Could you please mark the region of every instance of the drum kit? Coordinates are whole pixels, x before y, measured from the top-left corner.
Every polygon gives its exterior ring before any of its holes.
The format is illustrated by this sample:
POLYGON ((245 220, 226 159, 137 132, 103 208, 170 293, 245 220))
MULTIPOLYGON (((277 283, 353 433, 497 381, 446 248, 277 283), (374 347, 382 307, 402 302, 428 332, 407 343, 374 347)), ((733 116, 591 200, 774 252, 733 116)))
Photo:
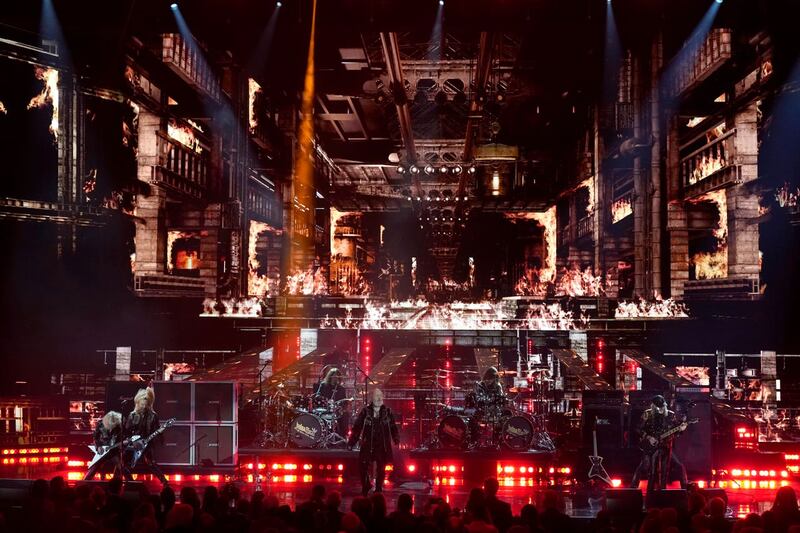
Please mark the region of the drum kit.
MULTIPOLYGON (((463 450, 504 449, 515 451, 527 451, 533 449, 553 451, 555 446, 546 429, 546 414, 526 412, 525 391, 515 390, 514 396, 509 396, 503 393, 495 394, 483 394, 479 392, 469 392, 465 394, 463 407, 453 405, 454 402, 446 400, 450 392, 459 388, 448 385, 441 385, 440 377, 453 377, 460 374, 466 375, 478 373, 470 370, 455 371, 443 369, 433 369, 430 376, 423 376, 434 382, 441 395, 433 405, 436 411, 434 418, 437 422, 435 431, 430 433, 426 447, 433 449, 459 449, 463 450)), ((516 371, 500 371, 500 375, 514 375, 516 371)))
POLYGON ((261 407, 263 427, 256 442, 257 445, 266 448, 323 448, 342 447, 346 442, 346 438, 339 433, 338 423, 347 413, 347 407, 355 398, 345 398, 337 400, 330 400, 317 395, 300 395, 290 396, 284 392, 284 384, 279 384, 274 390, 263 398, 261 407))

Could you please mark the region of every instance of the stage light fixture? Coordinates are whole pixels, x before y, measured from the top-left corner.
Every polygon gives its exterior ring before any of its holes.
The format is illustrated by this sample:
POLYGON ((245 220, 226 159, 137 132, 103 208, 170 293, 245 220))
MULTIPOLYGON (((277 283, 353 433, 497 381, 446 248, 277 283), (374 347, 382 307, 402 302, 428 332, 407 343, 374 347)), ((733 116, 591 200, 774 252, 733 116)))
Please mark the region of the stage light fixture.
POLYGON ((173 10, 177 10, 178 8, 178 4, 176 3, 172 3, 170 6, 171 9, 173 10))
POLYGON ((282 6, 282 2, 281 1, 277 1, 276 3, 276 7, 280 7, 282 6))
POLYGON ((444 6, 444 2, 445 4, 444 0, 439 0, 439 4, 440 6, 444 6))
POLYGON ((722 4, 724 0, 714 0, 717 2, 715 3, 722 4))
POLYGON ((447 173, 448 171, 447 167, 444 166, 440 168, 440 172, 443 174, 447 173))
POLYGON ((420 169, 415 166, 413 164, 409 169, 410 173, 414 174, 418 174, 420 169))
POLYGON ((475 173, 477 169, 475 165, 471 165, 468 170, 468 171, 470 174, 474 174, 475 173))
POLYGON ((452 168, 453 175, 454 174, 460 174, 462 171, 462 167, 459 164, 452 168))
POLYGON ((397 172, 400 174, 404 174, 406 170, 403 166, 398 166, 397 168, 397 172))
POLYGON ((435 168, 431 165, 426 165, 424 169, 425 173, 430 175, 434 173, 435 172, 435 168))

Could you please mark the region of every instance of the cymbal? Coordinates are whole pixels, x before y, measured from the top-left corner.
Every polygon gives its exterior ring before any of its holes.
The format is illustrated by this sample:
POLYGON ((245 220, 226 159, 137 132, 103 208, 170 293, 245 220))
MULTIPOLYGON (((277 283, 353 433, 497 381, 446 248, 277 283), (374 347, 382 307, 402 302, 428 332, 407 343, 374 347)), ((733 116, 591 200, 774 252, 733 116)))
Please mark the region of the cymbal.
POLYGON ((356 399, 354 397, 349 397, 351 398, 345 398, 334 401, 338 404, 339 403, 353 401, 356 399))
POLYGON ((478 374, 478 372, 473 370, 458 370, 460 371, 456 371, 453 373, 464 374, 478 374))
POLYGON ((505 370, 501 371, 498 371, 498 375, 517 375, 517 371, 515 370, 505 370))

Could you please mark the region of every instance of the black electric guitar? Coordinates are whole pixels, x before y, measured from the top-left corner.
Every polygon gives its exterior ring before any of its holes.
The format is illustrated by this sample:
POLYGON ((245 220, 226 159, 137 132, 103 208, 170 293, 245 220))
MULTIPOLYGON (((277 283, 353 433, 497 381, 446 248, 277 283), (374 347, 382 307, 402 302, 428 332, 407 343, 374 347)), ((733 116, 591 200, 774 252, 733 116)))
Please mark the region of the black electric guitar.
POLYGON ((640 449, 647 454, 651 454, 658 450, 668 439, 686 430, 689 425, 697 423, 700 418, 692 418, 681 423, 663 432, 657 437, 653 437, 653 439, 645 438, 641 439, 640 444, 640 449))
POLYGON ((153 439, 162 433, 169 427, 175 423, 176 419, 175 418, 171 418, 160 424, 162 425, 151 434, 143 439, 138 436, 133 436, 128 440, 129 448, 132 452, 132 457, 130 467, 131 469, 135 467, 149 444, 153 439))
POLYGON ((597 422, 595 418, 595 426, 593 429, 593 455, 589 456, 591 464, 590 470, 587 477, 590 479, 596 478, 601 480, 611 487, 612 483, 610 477, 602 464, 603 458, 598 455, 596 429, 597 422))

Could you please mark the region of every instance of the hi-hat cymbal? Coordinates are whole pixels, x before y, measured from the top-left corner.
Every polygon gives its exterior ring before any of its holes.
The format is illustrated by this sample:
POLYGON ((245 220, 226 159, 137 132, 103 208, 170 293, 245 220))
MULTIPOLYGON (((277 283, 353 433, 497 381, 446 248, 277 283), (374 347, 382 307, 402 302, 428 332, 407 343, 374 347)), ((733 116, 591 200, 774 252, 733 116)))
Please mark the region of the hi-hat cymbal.
POLYGON ((459 371, 455 371, 452 373, 461 374, 478 374, 478 372, 473 370, 457 370, 459 371))
POLYGON ((517 371, 515 370, 505 370, 501 371, 498 371, 498 375, 517 375, 517 371))

